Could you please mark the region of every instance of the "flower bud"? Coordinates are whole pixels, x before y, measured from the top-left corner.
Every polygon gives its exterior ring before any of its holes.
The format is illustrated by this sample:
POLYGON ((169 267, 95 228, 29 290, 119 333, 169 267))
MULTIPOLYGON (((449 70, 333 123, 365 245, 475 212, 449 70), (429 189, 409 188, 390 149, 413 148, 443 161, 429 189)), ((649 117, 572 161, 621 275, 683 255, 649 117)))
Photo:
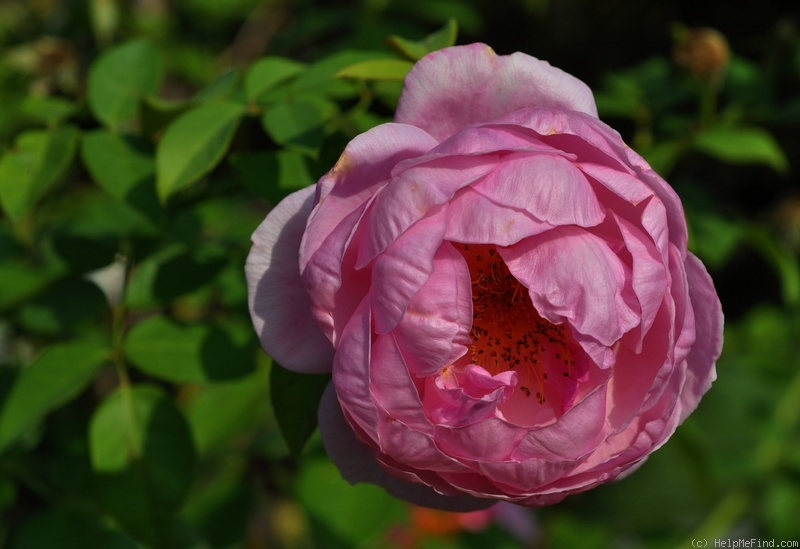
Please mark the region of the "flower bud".
POLYGON ((673 53, 674 62, 680 67, 684 69, 697 79, 713 82, 719 82, 730 60, 730 48, 725 36, 715 29, 707 28, 695 28, 693 29, 685 29, 677 33, 676 43, 673 53))

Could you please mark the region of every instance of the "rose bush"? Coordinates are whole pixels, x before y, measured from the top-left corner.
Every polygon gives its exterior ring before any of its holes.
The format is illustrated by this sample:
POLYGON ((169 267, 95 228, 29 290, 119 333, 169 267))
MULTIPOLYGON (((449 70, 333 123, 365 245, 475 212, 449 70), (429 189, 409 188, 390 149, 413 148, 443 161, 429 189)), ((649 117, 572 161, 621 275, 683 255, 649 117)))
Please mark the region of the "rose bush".
POLYGON ((266 351, 284 367, 303 373, 332 372, 332 381, 319 408, 320 425, 327 452, 348 480, 382 483, 391 493, 418 503, 454 509, 476 508, 499 499, 530 506, 546 505, 610 480, 635 467, 668 439, 712 384, 722 341, 722 310, 711 280, 700 261, 687 251, 687 230, 681 204, 674 191, 598 117, 591 92, 582 82, 544 62, 520 53, 499 57, 483 43, 445 49, 425 56, 407 75, 394 123, 381 125, 353 139, 331 171, 314 186, 294 193, 275 207, 255 233, 247 267, 252 319, 266 351))

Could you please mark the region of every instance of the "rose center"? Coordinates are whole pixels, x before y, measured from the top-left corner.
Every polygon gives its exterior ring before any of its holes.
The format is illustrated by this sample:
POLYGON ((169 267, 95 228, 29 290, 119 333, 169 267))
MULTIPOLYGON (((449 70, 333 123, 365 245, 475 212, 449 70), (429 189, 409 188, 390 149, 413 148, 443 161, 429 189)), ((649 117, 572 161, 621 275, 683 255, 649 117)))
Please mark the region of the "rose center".
POLYGON ((470 352, 471 362, 484 368, 493 375, 510 370, 516 371, 518 378, 517 389, 527 398, 535 399, 539 404, 545 404, 549 399, 559 401, 550 403, 558 408, 564 405, 564 393, 559 390, 565 383, 574 384, 575 359, 569 343, 570 335, 565 325, 555 325, 542 318, 533 306, 527 290, 511 273, 494 246, 488 245, 462 244, 461 251, 468 264, 471 277, 473 308, 473 322, 470 334, 471 341, 470 352))

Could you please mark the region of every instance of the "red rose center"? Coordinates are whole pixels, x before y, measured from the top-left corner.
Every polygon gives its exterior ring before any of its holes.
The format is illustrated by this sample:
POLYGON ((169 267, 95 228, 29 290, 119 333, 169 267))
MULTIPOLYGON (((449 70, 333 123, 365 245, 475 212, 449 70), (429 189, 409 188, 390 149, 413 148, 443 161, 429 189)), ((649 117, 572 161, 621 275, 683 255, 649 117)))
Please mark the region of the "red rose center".
POLYGON ((484 368, 493 375, 510 370, 516 371, 518 376, 517 389, 527 398, 535 399, 539 404, 549 404, 557 409, 565 405, 563 388, 565 384, 574 386, 575 361, 570 340, 569 330, 566 326, 553 324, 541 317, 533 306, 527 290, 511 273, 493 245, 463 244, 460 250, 468 263, 472 284, 473 318, 470 352, 471 362, 484 368))

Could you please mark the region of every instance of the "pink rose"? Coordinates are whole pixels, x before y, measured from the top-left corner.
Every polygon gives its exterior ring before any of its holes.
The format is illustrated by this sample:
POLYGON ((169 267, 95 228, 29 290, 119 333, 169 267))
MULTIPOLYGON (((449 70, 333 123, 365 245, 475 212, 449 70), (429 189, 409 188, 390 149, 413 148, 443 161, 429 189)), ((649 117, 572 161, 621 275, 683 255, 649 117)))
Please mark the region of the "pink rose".
POLYGON ((379 482, 395 495, 425 505, 464 510, 502 500, 533 507, 551 504, 628 472, 662 445, 694 409, 715 378, 715 362, 721 350, 723 317, 718 297, 703 264, 687 250, 687 231, 681 204, 673 190, 598 117, 591 92, 582 82, 546 63, 520 53, 501 57, 481 43, 434 52, 421 60, 407 76, 394 123, 381 125, 352 140, 333 169, 314 186, 294 193, 279 204, 256 231, 246 268, 253 321, 266 351, 282 366, 301 373, 331 372, 333 380, 320 405, 320 426, 328 454, 349 481, 379 482))

